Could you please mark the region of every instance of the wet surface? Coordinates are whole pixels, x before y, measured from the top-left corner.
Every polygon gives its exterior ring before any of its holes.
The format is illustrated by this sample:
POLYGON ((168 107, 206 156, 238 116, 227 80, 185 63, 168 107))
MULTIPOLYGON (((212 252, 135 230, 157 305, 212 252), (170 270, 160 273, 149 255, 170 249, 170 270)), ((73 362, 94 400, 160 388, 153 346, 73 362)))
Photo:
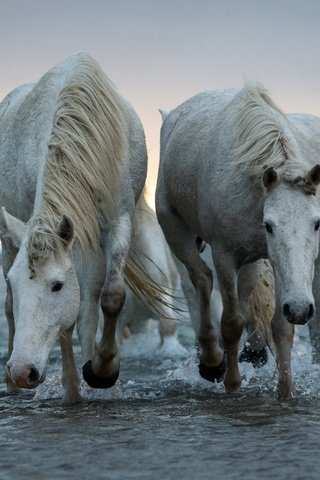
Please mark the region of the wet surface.
MULTIPOLYGON (((269 355, 268 364, 257 370, 248 364, 241 364, 242 388, 238 394, 225 394, 223 385, 213 385, 199 378, 192 331, 188 326, 179 326, 179 338, 184 347, 173 341, 160 350, 158 332, 152 327, 149 332, 127 339, 121 349, 122 360, 120 378, 115 387, 106 391, 94 390, 82 384, 83 403, 69 407, 61 406, 60 357, 59 348, 55 349, 51 357, 46 381, 35 391, 24 391, 21 395, 7 396, 3 380, 0 384, 0 479, 145 479, 207 479, 223 477, 227 479, 318 479, 320 474, 320 367, 311 364, 309 343, 306 329, 300 328, 293 355, 293 369, 295 384, 295 399, 289 402, 277 402, 275 392, 276 380, 274 359, 269 355)), ((4 370, 6 347, 6 325, 2 315, 0 322, 0 366, 4 370)), ((80 348, 75 346, 80 369, 80 348)))

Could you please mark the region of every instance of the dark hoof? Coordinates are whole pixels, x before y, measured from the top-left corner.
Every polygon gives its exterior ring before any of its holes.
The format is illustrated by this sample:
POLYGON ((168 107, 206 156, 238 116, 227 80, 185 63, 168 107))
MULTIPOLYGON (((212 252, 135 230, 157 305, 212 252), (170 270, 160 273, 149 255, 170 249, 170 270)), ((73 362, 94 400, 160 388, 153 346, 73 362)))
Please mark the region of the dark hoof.
POLYGON ((214 367, 209 367, 202 363, 199 364, 199 370, 200 376, 207 380, 211 382, 220 382, 223 380, 225 371, 226 369, 226 358, 225 354, 222 361, 218 366, 214 367))
POLYGON ((268 353, 266 347, 260 350, 255 350, 251 349, 245 345, 241 352, 239 357, 239 361, 240 363, 245 362, 251 363, 252 364, 254 368, 259 368, 266 364, 268 359, 268 353))
POLYGON ((95 375, 92 368, 92 363, 90 359, 83 367, 82 372, 83 370, 83 375, 84 379, 90 387, 94 388, 98 388, 105 389, 112 387, 116 382, 118 378, 119 374, 119 370, 115 375, 108 377, 99 377, 95 375))

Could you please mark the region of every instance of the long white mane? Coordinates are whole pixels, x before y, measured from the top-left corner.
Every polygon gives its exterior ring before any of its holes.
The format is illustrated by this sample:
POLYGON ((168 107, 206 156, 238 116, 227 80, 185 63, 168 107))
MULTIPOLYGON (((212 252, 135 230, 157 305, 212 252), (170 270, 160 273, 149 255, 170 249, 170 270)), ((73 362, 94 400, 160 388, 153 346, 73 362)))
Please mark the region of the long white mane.
POLYGON ((30 222, 28 249, 29 258, 49 255, 59 247, 55 232, 62 215, 66 215, 72 220, 75 231, 75 238, 83 249, 89 248, 96 249, 100 240, 99 224, 102 216, 108 219, 117 189, 123 162, 126 139, 124 132, 124 122, 121 109, 121 98, 110 81, 95 61, 86 54, 78 54, 76 65, 70 78, 60 91, 54 116, 51 136, 48 142, 48 149, 44 171, 40 207, 30 222))
POLYGON ((280 170, 282 178, 287 181, 292 181, 299 176, 303 176, 306 172, 306 165, 302 163, 298 145, 295 139, 288 120, 284 113, 279 109, 270 97, 265 89, 261 84, 247 83, 238 95, 240 96, 240 101, 237 106, 237 112, 235 116, 237 128, 237 145, 234 150, 235 158, 235 164, 240 167, 250 175, 260 177, 266 167, 271 165, 280 170))

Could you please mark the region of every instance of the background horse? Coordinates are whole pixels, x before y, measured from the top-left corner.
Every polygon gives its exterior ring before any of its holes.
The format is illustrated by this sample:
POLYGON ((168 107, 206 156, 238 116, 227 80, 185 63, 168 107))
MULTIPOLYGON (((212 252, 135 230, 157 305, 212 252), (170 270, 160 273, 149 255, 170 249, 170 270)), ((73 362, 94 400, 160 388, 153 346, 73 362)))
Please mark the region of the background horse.
POLYGON ((177 296, 177 288, 179 280, 179 275, 170 250, 167 244, 160 226, 157 220, 155 213, 148 205, 145 199, 145 191, 142 192, 136 207, 133 223, 132 243, 135 253, 142 252, 141 259, 145 269, 153 280, 159 284, 163 285, 164 291, 167 290, 167 295, 162 294, 162 303, 161 315, 156 315, 154 310, 150 309, 147 303, 142 301, 130 288, 126 288, 126 300, 118 321, 118 331, 120 339, 125 327, 129 327, 130 332, 134 334, 139 333, 144 331, 148 319, 156 317, 159 322, 159 330, 161 342, 161 346, 168 344, 172 344, 172 340, 175 339, 176 327, 175 317, 176 313, 172 307, 173 295, 177 296))
MULTIPOLYGON (((274 279, 271 264, 266 260, 261 260, 259 266, 260 274, 253 289, 248 297, 248 301, 242 305, 242 313, 246 321, 247 337, 243 348, 239 356, 239 362, 250 362, 255 367, 263 366, 267 362, 268 356, 267 347, 272 344, 271 323, 275 310, 274 279)), ((239 271, 238 284, 242 284, 243 269, 239 271)))
POLYGON ((202 376, 212 382, 223 377, 227 391, 237 391, 241 383, 238 365, 238 347, 244 324, 240 304, 247 292, 238 281, 238 272, 243 265, 252 263, 252 278, 256 277, 254 262, 260 258, 269 258, 273 268, 275 279, 276 307, 272 323, 272 328, 276 349, 279 374, 278 394, 280 398, 290 398, 292 394, 291 369, 291 350, 295 324, 303 324, 314 317, 315 307, 319 308, 319 269, 315 262, 318 256, 320 214, 319 201, 315 191, 320 180, 320 167, 317 163, 320 144, 320 119, 311 116, 282 114, 261 85, 247 84, 243 89, 206 92, 191 98, 168 114, 162 126, 160 162, 156 196, 157 215, 168 242, 175 255, 185 264, 197 292, 201 318, 198 338, 201 348, 199 369, 202 376), (223 302, 221 328, 227 355, 226 371, 224 375, 224 353, 219 345, 217 333, 211 323, 210 300, 212 285, 212 272, 199 256, 195 240, 196 236, 210 244, 223 302))
POLYGON ((74 361, 71 340, 74 322, 78 317, 78 327, 84 363, 83 372, 85 380, 91 387, 106 388, 112 386, 118 378, 119 362, 115 340, 116 321, 125 299, 124 272, 132 288, 148 297, 151 303, 158 294, 133 257, 128 257, 134 208, 144 185, 147 165, 147 156, 143 129, 137 116, 127 101, 123 99, 95 61, 88 55, 80 53, 55 66, 36 83, 22 86, 8 95, 0 105, 0 152, 1 178, 0 199, 11 214, 2 209, 1 220, 1 235, 3 247, 3 267, 7 285, 6 311, 10 332, 9 352, 11 356, 7 364, 9 388, 23 387, 34 388, 44 380, 48 355, 56 340, 60 337, 63 366, 64 401, 71 403, 79 400, 79 378, 74 361), (95 350, 95 341, 100 297, 104 320, 103 335, 95 350))

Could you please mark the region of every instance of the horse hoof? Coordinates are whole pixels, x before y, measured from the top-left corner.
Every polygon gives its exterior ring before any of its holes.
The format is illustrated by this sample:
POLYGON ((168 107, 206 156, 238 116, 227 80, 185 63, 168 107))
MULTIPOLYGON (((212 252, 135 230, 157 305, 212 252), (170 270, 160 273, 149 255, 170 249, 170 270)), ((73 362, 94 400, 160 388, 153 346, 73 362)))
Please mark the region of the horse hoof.
POLYGON ((254 368, 259 368, 266 364, 268 359, 268 353, 266 347, 264 347, 260 350, 257 350, 251 349, 245 345, 241 352, 239 357, 239 361, 240 363, 245 362, 251 363, 252 364, 254 368))
POLYGON ((218 366, 214 367, 209 367, 202 363, 199 364, 199 372, 201 377, 211 382, 220 382, 223 380, 225 371, 226 369, 226 361, 225 354, 222 361, 218 366))
POLYGON ((107 377, 100 377, 94 374, 92 367, 92 363, 90 359, 83 367, 82 370, 84 379, 90 387, 94 388, 98 388, 105 389, 112 387, 116 382, 119 376, 119 369, 114 375, 107 377))

